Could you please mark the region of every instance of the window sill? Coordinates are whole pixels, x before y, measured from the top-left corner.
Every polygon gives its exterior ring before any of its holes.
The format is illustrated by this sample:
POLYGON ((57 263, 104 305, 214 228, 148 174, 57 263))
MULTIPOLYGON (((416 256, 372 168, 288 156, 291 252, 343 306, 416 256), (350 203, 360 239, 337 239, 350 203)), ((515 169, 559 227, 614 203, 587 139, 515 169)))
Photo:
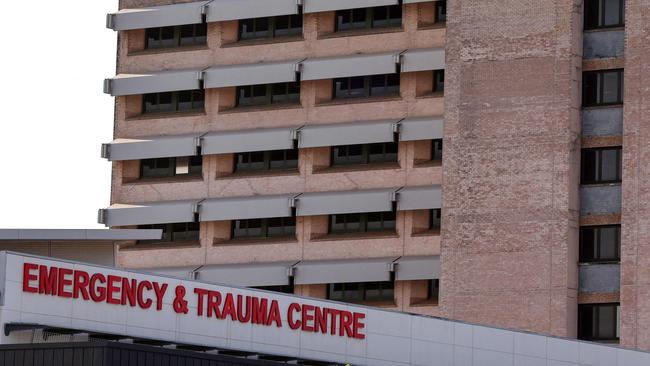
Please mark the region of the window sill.
POLYGON ((623 108, 624 106, 624 104, 606 104, 608 105, 589 106, 583 107, 582 110, 591 110, 606 109, 623 108))
POLYGON ((252 106, 247 106, 235 107, 219 110, 219 114, 227 114, 246 113, 262 111, 287 110, 285 109, 302 109, 302 103, 279 103, 277 104, 260 105, 252 106))
POLYGON ((435 92, 430 92, 417 96, 416 95, 416 99, 425 99, 440 98, 444 98, 444 92, 437 91, 435 92))
POLYGON ((606 187, 617 186, 621 186, 622 182, 620 181, 614 182, 608 182, 588 183, 581 183, 580 185, 581 189, 583 187, 606 187))
POLYGON ((222 45, 221 48, 230 48, 252 46, 265 45, 281 43, 298 42, 304 41, 304 36, 284 36, 286 37, 264 38, 244 40, 240 40, 233 42, 227 43, 222 45))
POLYGON ((616 26, 602 27, 590 29, 584 29, 583 32, 586 33, 595 33, 599 32, 616 31, 625 30, 625 26, 623 25, 621 26, 616 26))
POLYGON ((209 50, 209 48, 206 43, 206 45, 184 46, 175 47, 169 48, 149 49, 145 49, 141 50, 128 52, 126 56, 139 56, 154 55, 163 54, 184 52, 209 50))
POLYGON ((345 165, 324 167, 316 170, 314 170, 312 174, 328 174, 348 172, 361 172, 365 171, 386 170, 398 170, 402 168, 398 162, 391 162, 389 163, 377 163, 363 164, 345 165))
POLYGON ((441 167, 442 165, 442 160, 415 160, 414 164, 414 168, 418 168, 437 167, 441 167))
POLYGON ((138 243, 126 246, 121 246, 119 251, 131 251, 150 250, 171 249, 194 248, 200 248, 201 246, 200 241, 181 241, 177 242, 162 242, 142 243, 138 243))
POLYGON ((203 176, 199 175, 192 175, 190 176, 180 176, 170 177, 150 178, 128 179, 123 179, 123 185, 138 185, 161 184, 175 183, 188 182, 199 182, 203 181, 203 176))
POLYGON ((312 236, 310 239, 311 242, 342 241, 345 240, 359 240, 370 239, 393 238, 399 238, 399 235, 394 231, 385 231, 381 232, 375 232, 353 233, 340 233, 316 235, 312 236))
POLYGON ((399 96, 377 96, 375 97, 363 97, 343 99, 333 99, 329 101, 321 103, 316 104, 316 107, 324 107, 342 105, 356 104, 369 103, 381 102, 396 101, 401 101, 403 97, 399 96))
POLYGON ((427 299, 421 300, 412 299, 410 303, 410 307, 424 307, 439 306, 439 301, 435 300, 431 300, 427 299))
POLYGON ((298 241, 295 235, 293 236, 287 236, 252 238, 246 238, 224 239, 215 238, 213 241, 213 246, 227 246, 250 245, 279 244, 290 243, 297 243, 298 241))
POLYGON ((254 171, 236 172, 230 173, 223 175, 219 175, 215 178, 218 180, 239 179, 244 178, 269 177, 295 176, 301 175, 298 169, 275 169, 277 170, 254 171))
POLYGON ((438 229, 431 229, 427 230, 414 232, 411 234, 411 237, 424 237, 435 236, 439 236, 441 235, 441 231, 438 229))
POLYGON ((578 262, 578 265, 581 266, 605 265, 618 264, 620 265, 620 260, 612 260, 608 261, 604 261, 584 262, 578 262))
POLYGON ((446 29, 446 22, 437 22, 433 23, 427 22, 420 22, 422 23, 418 23, 417 30, 429 30, 442 29, 446 29))
POLYGON ((125 121, 131 121, 148 120, 168 118, 181 118, 186 117, 205 116, 207 115, 205 111, 195 111, 191 112, 167 112, 157 113, 141 114, 125 118, 125 121))
POLYGON ((349 30, 341 31, 337 31, 320 35, 317 38, 317 40, 322 40, 340 38, 358 36, 374 35, 383 34, 404 32, 404 28, 401 26, 398 27, 394 26, 392 27, 361 29, 349 30))

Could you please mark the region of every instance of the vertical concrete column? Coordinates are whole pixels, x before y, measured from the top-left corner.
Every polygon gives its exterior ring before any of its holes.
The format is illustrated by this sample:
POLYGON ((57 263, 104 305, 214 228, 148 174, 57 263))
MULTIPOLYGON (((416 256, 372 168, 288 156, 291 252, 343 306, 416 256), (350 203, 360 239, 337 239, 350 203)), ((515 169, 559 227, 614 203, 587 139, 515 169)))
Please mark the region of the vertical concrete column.
POLYGON ((578 219, 579 215, 580 96, 582 45, 582 0, 455 0, 448 2, 448 19, 447 24, 444 152, 441 302, 443 317, 564 336, 576 336, 578 219))
POLYGON ((650 4, 649 0, 627 0, 626 5, 626 30, 624 98, 623 149, 622 214, 621 281, 620 299, 621 303, 621 345, 650 350, 650 254, 650 195, 650 4))

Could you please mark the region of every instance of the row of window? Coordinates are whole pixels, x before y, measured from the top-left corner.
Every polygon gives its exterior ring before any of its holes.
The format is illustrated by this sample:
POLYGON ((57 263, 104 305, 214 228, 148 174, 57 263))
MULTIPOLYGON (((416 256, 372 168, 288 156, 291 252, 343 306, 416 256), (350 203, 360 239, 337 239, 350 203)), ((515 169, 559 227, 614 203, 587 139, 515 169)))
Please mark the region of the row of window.
MULTIPOLYGON (((333 79, 332 98, 334 100, 357 98, 380 97, 395 97, 400 95, 400 73, 338 78, 333 79)), ((237 107, 269 105, 278 104, 300 104, 300 81, 279 83, 238 86, 236 90, 236 99, 235 103, 237 107)), ((205 112, 205 91, 202 89, 191 90, 143 94, 142 114, 179 112, 205 112)), ((434 70, 433 75, 433 83, 430 89, 434 92, 444 92, 444 70, 434 70)))
MULTIPOLYGON (((395 232, 396 226, 396 211, 391 211, 381 212, 358 213, 348 214, 333 214, 329 216, 329 234, 346 234, 380 232, 395 232)), ((282 217, 278 218, 244 219, 231 221, 231 239, 248 239, 295 236, 296 230, 296 217, 282 217)), ((170 242, 199 241, 199 223, 195 222, 185 223, 142 225, 138 227, 142 229, 163 229, 163 242, 170 242)), ((441 222, 441 209, 431 209, 429 213, 429 230, 440 230, 441 222)), ((155 241, 141 241, 142 244, 150 243, 155 241)))
MULTIPOLYGON (((382 163, 398 163, 398 142, 383 143, 363 144, 334 146, 331 150, 330 166, 334 167, 341 166, 368 165, 382 163)), ((258 172, 292 170, 298 169, 298 148, 293 149, 235 153, 233 172, 258 172)), ((202 172, 202 155, 189 157, 155 158, 141 160, 140 179, 147 178, 158 178, 182 176, 200 176, 202 172)), ((431 140, 430 161, 442 161, 442 139, 431 140)))
MULTIPOLYGON (((355 30, 396 27, 402 27, 402 5, 393 5, 391 6, 383 6, 340 10, 335 13, 335 32, 355 30)), ((299 14, 245 19, 239 20, 238 31, 238 40, 267 39, 302 36, 303 32, 303 16, 301 11, 299 14)), ((207 23, 151 28, 146 29, 145 36, 145 49, 159 49, 203 45, 207 44, 207 23)), ((435 23, 446 23, 446 1, 442 0, 435 3, 435 23)))

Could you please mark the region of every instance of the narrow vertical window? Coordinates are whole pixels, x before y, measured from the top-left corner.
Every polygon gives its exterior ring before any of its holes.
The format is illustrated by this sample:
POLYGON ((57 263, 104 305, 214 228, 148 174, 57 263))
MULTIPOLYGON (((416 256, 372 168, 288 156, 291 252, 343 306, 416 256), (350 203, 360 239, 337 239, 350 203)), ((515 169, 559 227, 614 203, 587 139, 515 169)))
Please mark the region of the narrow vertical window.
POLYGON ((585 16, 584 21, 584 26, 585 30, 600 29, 604 28, 621 27, 625 26, 625 0, 585 0, 584 4, 585 8, 584 12, 585 16))
POLYGON ((618 183, 622 181, 622 151, 621 147, 610 147, 606 148, 583 149, 581 163, 581 184, 618 183))
POLYGON ((620 304, 616 303, 608 303, 604 304, 580 304, 578 308, 578 338, 584 340, 608 343, 618 343, 620 336, 620 304))
POLYGON ((623 96, 624 78, 624 71, 619 69, 617 70, 607 70, 583 72, 583 107, 610 105, 615 105, 622 104, 624 100, 623 96))

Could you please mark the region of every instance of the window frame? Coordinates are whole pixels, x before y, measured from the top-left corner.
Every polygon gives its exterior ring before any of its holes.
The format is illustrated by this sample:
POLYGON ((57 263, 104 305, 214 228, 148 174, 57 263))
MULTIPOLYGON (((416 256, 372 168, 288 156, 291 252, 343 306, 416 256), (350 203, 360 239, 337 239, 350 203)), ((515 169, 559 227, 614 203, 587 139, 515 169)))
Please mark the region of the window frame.
POLYGON ((579 238, 579 263, 603 263, 620 262, 621 258, 621 224, 613 224, 611 225, 606 225, 584 226, 580 227, 579 238), (616 228, 617 233, 614 245, 617 253, 615 257, 610 258, 602 257, 600 253, 604 244, 602 242, 602 229, 607 229, 610 228, 616 228), (586 237, 584 232, 588 230, 594 230, 593 237, 594 243, 585 243, 586 237), (597 252, 592 256, 588 256, 586 253, 586 245, 590 245, 594 246, 594 252, 597 252))
POLYGON ((293 14, 265 17, 242 19, 238 21, 238 30, 237 37, 238 42, 242 42, 267 39, 277 39, 303 36, 304 28, 304 22, 302 10, 302 6, 299 6, 299 14, 293 14), (255 27, 261 19, 266 19, 268 23, 268 28, 266 32, 267 34, 263 36, 241 37, 244 34, 243 30, 244 22, 252 22, 255 27), (287 17, 288 28, 285 29, 289 32, 286 34, 277 34, 278 31, 277 24, 280 17, 287 17), (300 19, 299 26, 292 27, 293 21, 296 21, 296 19, 300 19))
POLYGON ((435 302, 439 302, 440 286, 440 280, 438 279, 429 279, 427 282, 427 293, 426 300, 428 301, 435 302))
POLYGON ((372 29, 382 29, 403 28, 404 10, 401 3, 397 5, 389 5, 370 7, 361 8, 343 9, 335 11, 334 20, 334 33, 345 32, 349 32, 372 29), (354 11, 364 11, 364 19, 363 26, 354 26, 354 11), (374 18, 378 8, 385 8, 387 18, 378 20, 374 18), (349 26, 345 26, 341 21, 343 16, 349 16, 350 22, 345 24, 350 24, 349 26), (396 9, 399 8, 399 18, 391 18, 391 13, 397 11, 392 9, 396 9), (386 21, 387 25, 375 25, 376 21, 386 21), (396 19, 399 19, 399 25, 393 24, 396 19))
POLYGON ((159 179, 179 177, 183 177, 202 176, 203 157, 200 153, 194 156, 182 157, 156 158, 142 159, 140 160, 139 173, 139 179, 159 179), (156 162, 162 160, 168 160, 169 167, 167 169, 168 171, 166 175, 158 176, 144 176, 144 161, 152 161, 156 162), (188 158, 188 173, 181 174, 177 173, 177 162, 179 158, 188 158), (197 162, 197 159, 200 164, 192 164, 197 162), (198 171, 195 169, 200 168, 198 171), (193 166, 195 170, 193 172, 193 166))
MULTIPOLYGON (((297 223, 296 216, 290 216, 288 217, 264 218, 231 220, 231 239, 235 240, 254 239, 283 238, 294 237, 296 236, 297 223), (260 235, 236 235, 238 223, 249 223, 254 220, 260 220, 260 235), (278 235, 274 234, 270 234, 270 220, 279 220, 282 222, 282 226, 275 226, 282 228, 283 233, 278 235), (289 229, 293 226, 293 230, 289 229), (293 225, 290 225, 292 220, 293 225)), ((249 230, 248 226, 245 230, 249 230)), ((240 227, 239 230, 243 230, 240 227)))
POLYGON ((434 24, 442 24, 446 23, 446 17, 447 19, 446 10, 446 0, 437 0, 439 1, 435 1, 434 8, 434 24), (440 11, 444 9, 444 12, 440 11))
POLYGON ((160 50, 200 46, 207 45, 207 23, 203 22, 202 23, 178 25, 174 26, 156 27, 146 28, 144 35, 144 50, 160 50), (158 42, 162 42, 162 35, 165 28, 172 28, 173 36, 173 45, 168 46, 156 45, 151 45, 149 34, 157 31, 159 39, 158 42), (192 37, 193 41, 191 44, 182 44, 183 39, 182 35, 183 27, 190 27, 191 25, 193 35, 192 37), (204 30, 205 28, 205 35, 201 35, 198 31, 204 30))
POLYGON ((300 156, 298 147, 293 149, 260 151, 254 152, 244 152, 234 153, 233 166, 233 173, 242 172, 256 172, 279 171, 294 171, 299 169, 299 162, 300 156), (253 154, 259 154, 263 154, 263 162, 262 160, 263 167, 260 169, 249 168, 241 169, 239 161, 242 156, 249 156, 248 166, 254 164, 250 158, 253 154), (280 152, 283 154, 284 159, 280 160, 273 160, 273 154, 280 152), (283 162, 283 167, 273 167, 273 162, 283 162), (295 153, 295 159, 289 159, 289 153, 295 153), (293 163, 289 164, 287 163, 295 161, 295 167, 293 163))
POLYGON ((431 142, 431 156, 430 160, 436 162, 442 162, 443 156, 443 140, 442 138, 440 139, 432 139, 431 142))
POLYGON ((592 303, 588 304, 578 304, 578 339, 597 342, 613 343, 620 342, 620 303, 592 303), (615 317, 616 323, 614 327, 618 337, 608 337, 601 335, 599 319, 601 315, 599 310, 606 307, 615 307, 615 317), (587 329, 585 329, 585 309, 591 308, 592 319, 590 320, 591 324, 590 327, 592 331, 593 335, 587 335, 587 329))
POLYGON ((615 146, 613 147, 585 148, 581 150, 581 158, 580 179, 581 185, 613 184, 622 183, 622 155, 623 155, 621 146, 615 146), (603 167, 602 164, 602 151, 616 150, 617 154, 616 175, 617 178, 612 180, 602 180, 603 167), (595 172, 596 178, 593 180, 586 179, 587 157, 587 152, 596 152, 595 167, 595 172))
POLYGON ((385 142, 383 143, 376 143, 332 146, 330 150, 330 167, 349 166, 359 165, 360 166, 376 164, 398 163, 399 159, 399 142, 385 142), (350 155, 349 150, 358 146, 360 146, 362 151, 361 156, 361 162, 349 161, 354 155, 350 155), (371 148, 381 146, 382 150, 382 154, 371 154, 371 148), (338 157, 336 153, 342 149, 346 149, 347 153, 344 158, 338 157), (388 147, 391 145, 395 146, 394 159, 390 158, 393 154, 388 147), (373 160, 372 156, 382 156, 379 159, 375 158, 373 160), (348 160, 347 162, 340 159, 348 160))
POLYGON ((437 70, 433 70, 432 92, 435 93, 443 93, 444 95, 444 82, 445 82, 444 78, 445 70, 443 69, 439 69, 437 70))
POLYGON ((625 27, 625 0, 619 0, 619 9, 618 7, 619 15, 619 19, 618 23, 610 25, 604 25, 606 16, 607 16, 605 9, 606 9, 605 2, 608 0, 587 0, 584 4, 584 31, 587 31, 603 29, 608 29, 625 27), (590 15, 588 12, 588 6, 590 3, 590 1, 598 3, 594 7, 597 12, 598 12, 597 16, 598 20, 594 23, 595 22, 588 21, 588 15, 590 15))
POLYGON ((289 104, 293 104, 297 105, 301 104, 301 82, 299 79, 294 82, 288 82, 264 84, 244 85, 236 87, 235 106, 237 108, 263 106, 289 104), (250 95, 249 99, 253 100, 256 98, 253 94, 255 90, 255 87, 259 87, 263 86, 265 90, 264 101, 259 103, 253 102, 242 104, 242 98, 248 98, 241 95, 243 90, 245 94, 245 89, 250 88, 250 95), (274 95, 274 88, 284 84, 285 93, 276 95, 283 95, 287 100, 274 101, 275 93, 274 95), (297 93, 290 93, 292 87, 297 87, 297 93), (297 97, 297 100, 291 100, 291 99, 297 97), (293 86, 289 84, 295 84, 293 86))
POLYGON ((364 234, 373 233, 380 233, 397 232, 397 213, 394 209, 390 211, 357 213, 337 214, 332 214, 328 215, 328 235, 364 234), (342 224, 336 222, 337 217, 344 219, 343 225, 343 229, 334 228, 338 224, 342 224), (375 215, 379 214, 379 221, 370 221, 369 215, 375 215), (348 223, 353 224, 358 224, 358 229, 347 229, 348 223), (369 223, 379 223, 379 228, 377 229, 369 228, 369 223), (359 215, 359 220, 357 221, 350 220, 354 215, 359 215), (389 214, 388 218, 384 217, 389 214))
POLYGON ((326 297, 329 300, 346 302, 350 303, 373 302, 378 302, 395 301, 395 281, 372 281, 370 282, 333 283, 327 284, 326 297), (379 294, 374 298, 368 298, 368 291, 371 291, 375 289, 368 288, 373 285, 377 285, 379 294), (346 295, 346 293, 354 293, 359 294, 358 299, 353 296, 346 295), (356 289, 345 289, 346 286, 351 287, 353 284, 359 287, 356 289), (341 286, 344 288, 338 291, 334 289, 337 286, 341 286), (341 296, 333 296, 335 292, 343 293, 341 296))
POLYGON ((332 79, 332 100, 346 100, 362 98, 379 97, 399 97, 401 94, 401 75, 399 71, 395 73, 372 75, 366 75, 346 77, 336 78, 332 79), (372 82, 373 78, 384 76, 384 85, 382 86, 383 92, 377 94, 373 93, 372 82), (359 79, 363 77, 363 95, 355 95, 350 91, 359 89, 352 89, 353 79, 359 79), (390 76, 397 76, 397 85, 390 85, 390 76), (337 88, 337 83, 342 83, 344 80, 347 84, 347 89, 337 88), (396 87, 397 91, 391 91, 396 87), (341 94, 337 92, 341 90, 341 94))
POLYGON ((607 70, 584 71, 582 77, 582 107, 585 108, 594 107, 613 106, 624 105, 624 69, 605 69, 607 70), (605 91, 603 84, 604 82, 604 74, 616 73, 618 78, 617 89, 617 100, 613 102, 603 102, 605 91), (587 91, 589 87, 586 81, 587 77, 591 75, 596 75, 596 101, 589 101, 587 91))
POLYGON ((141 114, 144 115, 170 114, 179 113, 205 112, 205 89, 195 89, 193 90, 187 90, 167 92, 147 93, 142 95, 142 101, 141 114), (161 105, 160 101, 162 94, 171 94, 171 110, 160 110, 159 106, 156 110, 148 110, 147 108, 148 98, 155 96, 157 102, 156 107, 161 105), (180 107, 183 102, 180 101, 180 97, 181 93, 186 93, 190 92, 190 100, 191 108, 181 109, 180 107), (196 99, 196 98, 199 94, 202 98, 196 99))
POLYGON ((429 230, 437 231, 441 231, 442 219, 442 215, 441 210, 442 209, 439 208, 435 209, 430 209, 429 212, 429 230))
POLYGON ((138 229, 163 229, 162 239, 156 239, 138 240, 137 243, 140 244, 165 243, 175 243, 196 242, 200 241, 200 222, 186 222, 182 223, 172 223, 158 224, 138 225, 138 229), (178 240, 175 237, 179 231, 174 231, 174 225, 185 225, 185 230, 181 233, 194 233, 190 239, 178 240), (196 230, 189 230, 195 226, 196 230), (197 238, 193 238, 195 234, 197 238))

